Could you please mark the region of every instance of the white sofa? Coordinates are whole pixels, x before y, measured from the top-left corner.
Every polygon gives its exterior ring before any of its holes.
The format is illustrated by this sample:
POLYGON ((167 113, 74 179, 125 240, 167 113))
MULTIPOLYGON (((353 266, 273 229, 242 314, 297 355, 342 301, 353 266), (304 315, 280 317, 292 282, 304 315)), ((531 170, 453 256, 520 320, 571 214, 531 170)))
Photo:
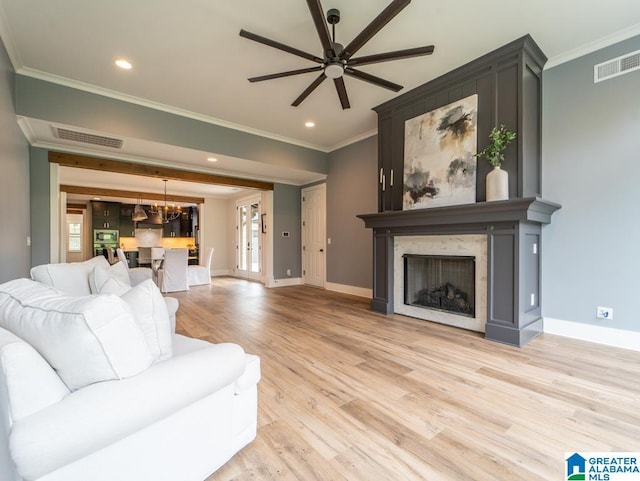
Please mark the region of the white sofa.
MULTIPOLYGON (((95 282, 103 283, 106 278, 113 277, 130 286, 136 285, 149 278, 145 276, 132 276, 128 266, 120 262, 111 265, 104 256, 99 255, 84 262, 44 264, 32 268, 30 273, 33 280, 56 288, 72 296, 84 296, 96 293, 98 289, 95 282)), ((179 306, 179 301, 172 297, 164 297, 174 332, 175 331, 176 313, 179 306)))
POLYGON ((175 334, 171 327, 167 310, 158 289, 150 280, 127 290, 115 278, 107 278, 100 295, 70 296, 59 290, 29 279, 19 279, 0 285, 0 481, 202 481, 257 436, 257 384, 260 378, 260 360, 233 343, 214 344, 175 334))

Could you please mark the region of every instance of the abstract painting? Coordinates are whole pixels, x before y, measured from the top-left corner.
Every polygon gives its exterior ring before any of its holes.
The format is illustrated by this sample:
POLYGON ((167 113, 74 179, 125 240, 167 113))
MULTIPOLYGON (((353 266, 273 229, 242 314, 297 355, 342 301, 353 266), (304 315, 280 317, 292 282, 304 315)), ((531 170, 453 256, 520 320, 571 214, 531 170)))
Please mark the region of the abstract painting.
POLYGON ((474 155, 477 151, 477 94, 465 98, 406 121, 405 126, 403 210, 472 203, 476 201, 476 159, 474 155))

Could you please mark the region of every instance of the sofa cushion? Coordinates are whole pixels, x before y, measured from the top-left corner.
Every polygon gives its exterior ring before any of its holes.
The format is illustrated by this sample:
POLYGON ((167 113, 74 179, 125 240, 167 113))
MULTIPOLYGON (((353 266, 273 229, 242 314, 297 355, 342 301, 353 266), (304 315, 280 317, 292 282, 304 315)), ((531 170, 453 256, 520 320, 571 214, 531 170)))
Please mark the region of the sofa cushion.
POLYGON ((84 262, 70 263, 61 263, 40 265, 32 268, 30 273, 32 279, 48 286, 54 287, 67 294, 73 296, 83 296, 90 295, 91 291, 89 283, 89 274, 97 267, 109 268, 109 264, 104 256, 97 256, 84 262))
POLYGON ((105 282, 110 279, 114 279, 124 285, 131 286, 130 276, 127 268, 122 262, 116 262, 116 263, 107 267, 99 265, 97 266, 90 272, 88 277, 91 293, 95 294, 100 293, 105 282))
POLYGON ((125 285, 115 278, 109 278, 103 285, 100 293, 119 295, 127 304, 144 336, 154 361, 169 359, 172 353, 172 334, 167 306, 157 285, 150 279, 131 287, 125 285))
POLYGON ((19 473, 24 479, 37 479, 54 470, 97 451, 158 421, 173 414, 214 393, 233 398, 233 382, 245 369, 246 356, 241 347, 234 344, 209 345, 157 363, 138 376, 124 380, 94 384, 71 394, 58 403, 15 424, 12 429, 10 439, 11 452, 19 473))
POLYGON ((28 279, 17 279, 0 285, 0 326, 12 332, 32 345, 57 372, 69 389, 74 390, 96 382, 130 377, 143 371, 151 364, 152 358, 143 336, 126 304, 116 295, 70 297, 57 290, 28 279))
POLYGON ((3 381, 7 388, 9 407, 11 422, 15 422, 57 402, 70 393, 70 392, 50 365, 26 342, 5 329, 0 328, 0 378, 4 377, 3 381))

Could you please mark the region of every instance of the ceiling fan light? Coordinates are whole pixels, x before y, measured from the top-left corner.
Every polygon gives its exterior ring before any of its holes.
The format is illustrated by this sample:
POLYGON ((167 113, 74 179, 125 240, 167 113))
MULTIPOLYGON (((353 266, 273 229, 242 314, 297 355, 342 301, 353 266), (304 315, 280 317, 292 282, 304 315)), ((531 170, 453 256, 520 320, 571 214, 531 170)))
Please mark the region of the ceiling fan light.
POLYGON ((333 63, 326 66, 324 70, 324 73, 326 77, 334 79, 342 77, 344 72, 344 68, 342 64, 337 63, 333 63))

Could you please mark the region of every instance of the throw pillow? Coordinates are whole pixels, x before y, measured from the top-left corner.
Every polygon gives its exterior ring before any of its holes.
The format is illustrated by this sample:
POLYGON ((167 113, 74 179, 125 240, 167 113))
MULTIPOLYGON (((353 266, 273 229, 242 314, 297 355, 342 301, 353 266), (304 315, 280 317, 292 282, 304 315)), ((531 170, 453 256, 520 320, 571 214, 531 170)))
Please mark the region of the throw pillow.
POLYGON ((126 285, 131 285, 129 275, 128 268, 121 262, 116 262, 116 263, 105 268, 104 266, 96 266, 90 274, 89 277, 89 282, 92 293, 96 294, 100 292, 105 282, 110 278, 114 278, 126 285))
POLYGON ((73 391, 96 382, 126 378, 144 371, 153 361, 143 335, 125 302, 115 295, 72 297, 63 294, 57 290, 28 279, 17 279, 0 285, 0 325, 32 345, 56 371, 68 388, 73 391))
POLYGON ((101 292, 119 295, 127 304, 138 326, 143 334, 154 361, 169 359, 172 355, 172 337, 171 326, 167 306, 159 289, 151 279, 147 280, 127 289, 115 279, 109 279, 105 283, 101 292))
POLYGON ((73 296, 82 296, 92 294, 89 283, 89 276, 93 269, 99 266, 106 269, 110 266, 104 256, 97 256, 83 262, 44 264, 32 268, 30 272, 32 279, 48 286, 54 287, 67 294, 73 296))
POLYGON ((121 296, 127 292, 132 288, 131 285, 127 284, 116 278, 112 277, 106 280, 100 289, 99 294, 111 294, 121 296))

